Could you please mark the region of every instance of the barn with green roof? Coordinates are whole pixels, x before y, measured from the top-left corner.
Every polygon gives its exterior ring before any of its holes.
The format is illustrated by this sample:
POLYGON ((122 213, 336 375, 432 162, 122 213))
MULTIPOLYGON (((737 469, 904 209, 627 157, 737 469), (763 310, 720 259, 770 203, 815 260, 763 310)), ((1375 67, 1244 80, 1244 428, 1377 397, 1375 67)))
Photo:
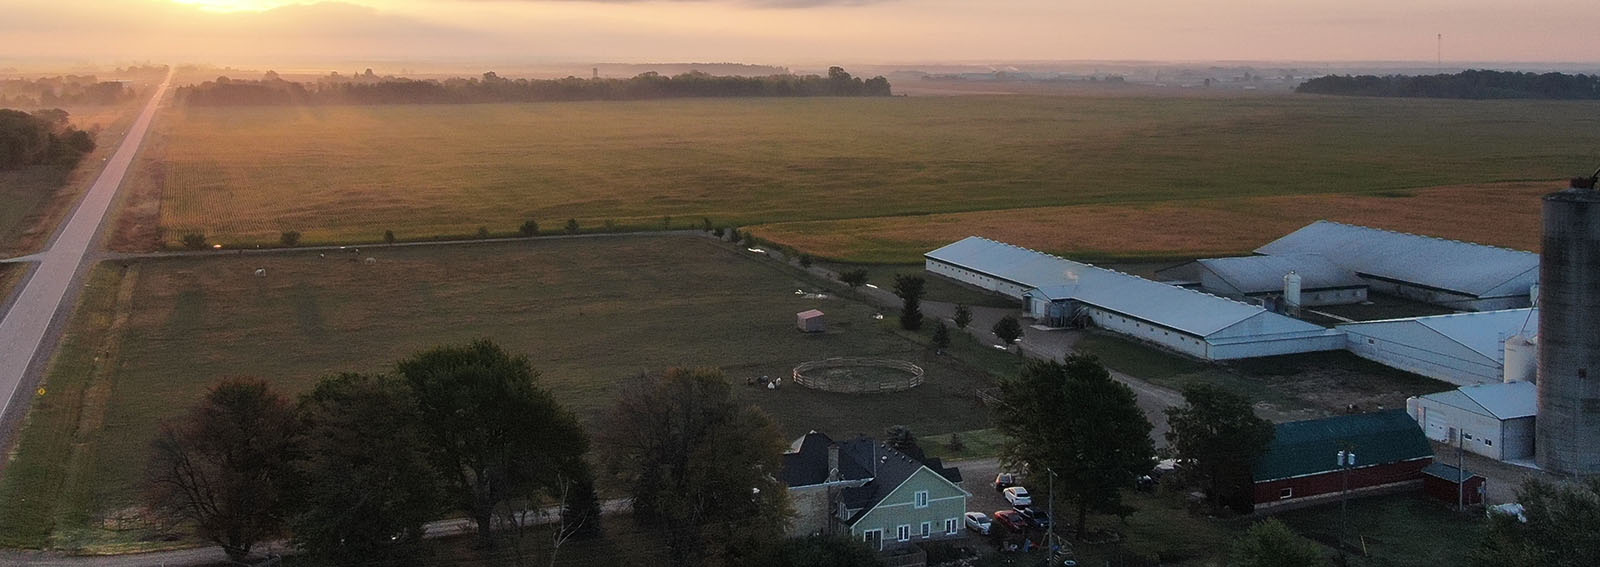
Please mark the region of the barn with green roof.
POLYGON ((1423 469, 1433 462, 1433 448, 1416 422, 1401 409, 1284 423, 1276 426, 1274 438, 1265 454, 1253 466, 1255 504, 1258 508, 1338 494, 1345 490, 1347 480, 1350 492, 1367 492, 1413 484, 1420 487, 1423 469), (1341 450, 1353 454, 1353 463, 1347 468, 1340 465, 1341 450))

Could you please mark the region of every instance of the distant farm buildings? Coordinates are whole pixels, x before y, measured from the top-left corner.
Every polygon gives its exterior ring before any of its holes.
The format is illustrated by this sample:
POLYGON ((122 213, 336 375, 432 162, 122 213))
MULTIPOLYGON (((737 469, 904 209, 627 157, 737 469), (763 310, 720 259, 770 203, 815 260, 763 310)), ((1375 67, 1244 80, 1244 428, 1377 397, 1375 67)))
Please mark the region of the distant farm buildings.
POLYGON ((1292 280, 1288 274, 1298 276, 1299 302, 1284 300, 1287 304, 1303 306, 1341 305, 1367 302, 1368 283, 1354 273, 1317 254, 1295 254, 1291 255, 1203 259, 1156 272, 1161 279, 1177 281, 1181 284, 1194 285, 1209 293, 1223 296, 1250 300, 1255 303, 1270 306, 1278 298, 1287 296, 1292 280))
POLYGON ((1261 307, 1158 282, 979 237, 970 237, 925 254, 927 271, 1025 301, 1027 313, 1041 323, 1060 327, 1081 321, 1203 359, 1220 360, 1343 349, 1345 338, 1337 331, 1269 311, 1261 307))
POLYGON ((1336 328, 1346 333, 1348 348, 1354 354, 1385 365, 1458 385, 1489 383, 1512 379, 1531 380, 1536 366, 1536 343, 1526 339, 1536 333, 1539 318, 1537 309, 1513 309, 1340 324, 1336 328))

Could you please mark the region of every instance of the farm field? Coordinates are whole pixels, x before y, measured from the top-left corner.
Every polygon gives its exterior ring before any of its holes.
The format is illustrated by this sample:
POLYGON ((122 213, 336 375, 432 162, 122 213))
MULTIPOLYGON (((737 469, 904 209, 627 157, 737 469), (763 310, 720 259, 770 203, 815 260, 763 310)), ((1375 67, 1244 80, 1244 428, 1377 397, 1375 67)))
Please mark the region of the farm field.
POLYGON ((1324 219, 1534 251, 1539 250, 1541 196, 1565 187, 1565 181, 1554 180, 1400 190, 1381 194, 1351 194, 1202 199, 1146 203, 1069 206, 943 214, 782 223, 750 227, 749 232, 819 256, 851 262, 882 263, 919 262, 923 253, 968 236, 977 235, 1089 261, 1176 259, 1247 254, 1258 247, 1314 221, 1324 219))
POLYGON ((98 176, 105 158, 113 154, 147 96, 118 105, 67 107, 72 124, 79 129, 101 129, 95 137, 97 146, 95 151, 85 156, 77 167, 35 166, 0 172, 0 212, 0 257, 26 254, 40 249, 76 201, 98 176))
MULTIPOLYGON (((137 178, 162 204, 143 213, 163 229, 138 245, 175 244, 184 233, 200 232, 225 245, 275 244, 281 231, 299 230, 307 243, 375 241, 388 229, 404 240, 514 231, 523 220, 534 219, 548 232, 575 218, 584 227, 652 228, 694 226, 707 217, 720 226, 869 218, 882 225, 858 231, 850 245, 816 242, 802 248, 835 257, 906 262, 904 236, 881 227, 910 230, 926 215, 1023 209, 1025 231, 1064 241, 1063 211, 1040 208, 1099 204, 1109 216, 1228 199, 1302 195, 1398 195, 1422 187, 1555 178, 1592 167, 1592 149, 1600 137, 1600 103, 1408 100, 1290 96, 1212 97, 966 96, 871 99, 727 99, 485 105, 175 108, 156 127, 164 150, 137 178)), ((1263 202, 1250 214, 1234 212, 1235 201, 1219 201, 1217 220, 1295 215, 1296 203, 1263 202)), ((830 236, 833 226, 763 228, 775 239, 830 236)), ((1121 253, 1125 245, 1115 242, 1056 248, 1121 253)), ((1237 250, 1237 243, 1209 242, 1182 250, 1237 250)), ((1132 252, 1167 252, 1170 246, 1130 244, 1132 252)), ((1153 224, 1140 233, 1176 233, 1153 224)), ((955 216, 955 224, 984 221, 955 216)))
POLYGON ((807 299, 793 292, 819 285, 799 271, 695 236, 684 235, 564 239, 457 246, 364 250, 359 254, 300 252, 258 256, 219 255, 103 264, 95 270, 71 327, 20 436, 17 455, 0 481, 0 546, 106 551, 153 546, 131 511, 147 448, 160 420, 179 415, 220 377, 245 374, 267 378, 289 393, 302 391, 324 375, 342 371, 384 371, 401 357, 435 345, 488 337, 531 358, 545 386, 590 424, 637 375, 677 365, 722 367, 737 384, 735 394, 768 410, 791 437, 816 428, 837 436, 878 433, 897 423, 927 435, 988 428, 987 412, 977 405, 974 390, 992 385, 991 375, 931 350, 872 318, 873 307, 835 298, 807 299), (742 385, 745 378, 787 375, 797 362, 836 356, 874 356, 911 360, 927 370, 927 383, 907 392, 883 395, 827 394, 787 384, 777 391, 742 385), (827 312, 828 333, 805 336, 794 329, 794 313, 815 307, 827 312))

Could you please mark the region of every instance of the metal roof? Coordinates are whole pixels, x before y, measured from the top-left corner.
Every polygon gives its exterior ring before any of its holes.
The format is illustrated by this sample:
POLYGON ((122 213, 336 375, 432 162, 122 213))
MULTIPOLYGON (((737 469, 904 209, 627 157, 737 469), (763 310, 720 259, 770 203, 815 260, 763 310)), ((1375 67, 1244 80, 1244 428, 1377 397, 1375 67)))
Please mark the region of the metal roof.
POLYGON ((1423 474, 1431 476, 1454 483, 1459 481, 1464 482, 1473 479, 1474 477, 1483 478, 1469 470, 1464 470, 1439 462, 1435 462, 1421 470, 1423 474))
POLYGON ((1349 270, 1341 267, 1320 254, 1290 254, 1286 255, 1201 259, 1195 261, 1204 269, 1210 271, 1242 293, 1249 294, 1283 291, 1285 275, 1292 271, 1301 276, 1301 288, 1305 290, 1364 287, 1368 284, 1349 270))
POLYGON ((1536 307, 1493 311, 1456 313, 1443 315, 1349 323, 1336 326, 1340 329, 1361 334, 1376 326, 1399 328, 1414 326, 1420 332, 1434 332, 1487 358, 1499 362, 1503 356, 1504 341, 1508 337, 1520 334, 1528 336, 1537 332, 1539 315, 1536 307))
POLYGON ((1432 447, 1417 423, 1403 410, 1397 409, 1371 413, 1344 415, 1320 419, 1283 423, 1276 426, 1275 435, 1266 453, 1259 458, 1253 468, 1253 479, 1258 482, 1315 475, 1339 470, 1337 454, 1348 446, 1356 456, 1356 468, 1428 458, 1433 456, 1432 447))
POLYGON ((1318 254, 1345 268, 1362 274, 1480 297, 1499 297, 1528 294, 1529 285, 1537 282, 1539 258, 1535 253, 1426 236, 1391 231, 1321 220, 1258 248, 1256 253, 1270 255, 1318 254))
POLYGON ((924 257, 1037 289, 1040 294, 1053 299, 1070 299, 1151 322, 1199 337, 1206 337, 1250 319, 1260 318, 1251 329, 1254 335, 1331 332, 1323 327, 1270 312, 1260 307, 1174 286, 1000 242, 973 236, 927 253, 924 257))
POLYGON ((1482 384, 1462 387, 1458 389, 1421 396, 1423 398, 1495 418, 1501 421, 1536 416, 1537 414, 1537 386, 1533 382, 1516 382, 1482 384))

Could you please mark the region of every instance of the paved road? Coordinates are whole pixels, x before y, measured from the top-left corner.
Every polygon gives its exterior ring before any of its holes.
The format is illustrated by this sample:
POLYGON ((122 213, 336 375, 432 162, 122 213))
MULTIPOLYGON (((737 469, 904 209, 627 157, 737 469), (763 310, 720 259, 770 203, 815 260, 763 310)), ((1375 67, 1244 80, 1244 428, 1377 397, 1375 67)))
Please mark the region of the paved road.
MULTIPOLYGON (((12 407, 25 408, 26 404, 16 403, 19 387, 25 382, 30 370, 38 371, 42 367, 43 353, 52 349, 45 339, 53 321, 61 314, 63 320, 73 307, 74 289, 88 264, 86 260, 117 191, 133 160, 171 80, 170 73, 138 117, 116 151, 47 250, 32 256, 39 263, 0 323, 0 419, 14 422, 19 416, 5 416, 12 407)), ((20 392, 20 397, 26 399, 32 392, 20 392)))

